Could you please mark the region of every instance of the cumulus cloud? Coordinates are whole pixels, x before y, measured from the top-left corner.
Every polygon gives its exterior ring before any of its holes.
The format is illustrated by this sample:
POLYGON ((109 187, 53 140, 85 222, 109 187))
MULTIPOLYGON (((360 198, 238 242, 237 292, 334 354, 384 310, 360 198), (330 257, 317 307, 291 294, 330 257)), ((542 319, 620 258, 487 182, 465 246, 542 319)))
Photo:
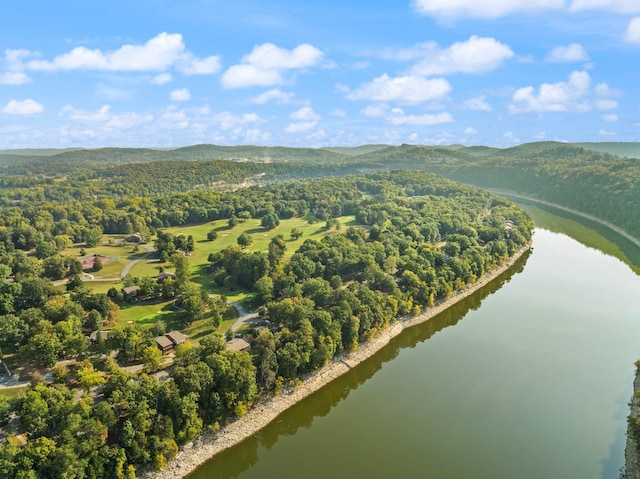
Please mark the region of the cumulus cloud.
POLYGON ((173 81, 173 76, 169 73, 163 73, 154 77, 151 81, 152 84, 159 85, 163 85, 169 83, 173 81))
POLYGON ((410 49, 400 50, 390 55, 401 61, 417 60, 416 64, 411 68, 410 72, 415 75, 420 76, 445 75, 455 73, 482 73, 494 70, 500 66, 504 61, 513 57, 514 53, 509 46, 502 43, 491 37, 481 37, 474 35, 465 41, 457 42, 446 48, 442 48, 435 42, 420 43, 410 49))
POLYGON ((402 109, 394 108, 390 116, 387 117, 387 121, 393 125, 399 126, 403 125, 426 126, 431 126, 441 124, 450 123, 454 121, 453 116, 447 112, 443 112, 435 114, 406 115, 402 109))
POLYGON ((277 88, 266 91, 250 99, 250 102, 256 104, 265 104, 274 101, 281 104, 286 104, 290 103, 295 96, 295 93, 288 93, 281 90, 277 88))
POLYGON ((616 132, 608 130, 602 129, 599 130, 599 135, 608 137, 615 136, 616 134, 616 132))
POLYGON ((474 128, 472 127, 467 127, 464 132, 464 135, 467 136, 472 136, 477 135, 478 131, 474 128))
POLYGON ((110 111, 111 109, 110 105, 106 104, 96 111, 92 111, 77 109, 70 105, 65 105, 60 111, 60 115, 76 121, 90 122, 107 121, 110 119, 111 115, 110 111))
POLYGON ((474 0, 414 0, 412 4, 414 9, 420 14, 437 17, 446 18, 457 18, 466 17, 490 19, 497 18, 516 13, 533 13, 546 10, 553 10, 562 9, 565 5, 565 0, 486 0, 482 1, 474 0))
POLYGON ((481 96, 469 99, 462 103, 462 109, 468 110, 487 111, 487 112, 492 111, 492 106, 485 101, 485 96, 481 96))
MULTIPOLYGON (((77 47, 66 53, 57 56, 50 60, 32 59, 24 62, 23 67, 28 70, 35 71, 55 71, 88 70, 132 72, 155 71, 164 71, 172 67, 176 67, 184 73, 189 75, 214 73, 220 70, 219 57, 213 56, 202 59, 195 58, 193 54, 187 51, 181 34, 171 34, 164 32, 152 38, 142 45, 125 44, 115 51, 105 52, 99 49, 89 49, 83 46, 77 47)), ((22 51, 22 57, 28 56, 22 51)))
POLYGON ((509 110, 513 113, 536 112, 585 111, 590 109, 589 101, 587 97, 590 93, 591 79, 587 72, 573 72, 570 76, 568 82, 560 82, 552 84, 544 83, 540 86, 538 90, 531 86, 518 89, 513 95, 509 110))
POLYGON ((31 99, 27 99, 22 101, 14 100, 10 100, 7 104, 2 111, 7 114, 16 115, 32 115, 42 113, 44 110, 44 106, 41 104, 31 99))
POLYGON ((351 100, 365 100, 383 102, 395 102, 407 104, 416 104, 424 102, 443 98, 453 89, 447 80, 441 78, 433 79, 426 79, 418 76, 410 75, 398 77, 390 77, 386 74, 383 75, 369 82, 361 85, 357 90, 347 92, 347 98, 351 100))
POLYGON ((603 121, 611 123, 616 122, 619 120, 618 115, 614 114, 604 114, 606 115, 602 115, 602 117, 603 121))
POLYGON ((573 43, 567 46, 559 46, 550 51, 545 58, 546 61, 554 63, 569 63, 589 60, 587 53, 581 45, 577 43, 573 43))
POLYGON ((625 33, 625 40, 630 43, 636 43, 640 44, 640 17, 636 17, 630 21, 625 33))
POLYGON ((578 11, 595 9, 599 9, 616 12, 617 13, 636 13, 640 12, 640 3, 634 0, 572 0, 570 4, 570 11, 578 11))
POLYGON ((322 118, 312 108, 305 106, 291 113, 290 118, 297 121, 288 125, 284 130, 288 133, 297 133, 309 131, 316 127, 318 122, 322 118))
POLYGON ((318 65, 324 56, 323 52, 310 44, 302 44, 291 50, 281 48, 271 43, 266 43, 254 47, 251 53, 243 57, 241 63, 233 66, 226 70, 222 77, 222 85, 226 88, 242 88, 256 86, 271 86, 285 83, 287 79, 287 72, 296 71, 318 65))
POLYGON ((179 89, 173 90, 170 94, 170 99, 173 101, 187 101, 191 99, 191 94, 189 90, 185 88, 181 88, 183 89, 179 89))
POLYGON ((338 118, 343 118, 347 116, 347 115, 346 111, 340 108, 337 108, 331 112, 331 115, 338 118))
POLYGON ((296 111, 290 114, 290 118, 297 120, 310 121, 317 121, 322 118, 316 113, 315 113, 311 107, 305 106, 296 111))
POLYGON ((31 82, 31 79, 23 72, 6 72, 4 73, 0 73, 0 85, 19 85, 31 82))
POLYGON ((622 13, 635 13, 640 12, 640 3, 632 0, 486 0, 482 1, 472 0, 413 0, 412 5, 416 12, 423 15, 446 19, 465 18, 471 18, 494 19, 517 13, 530 14, 546 11, 561 10, 572 12, 597 9, 622 13))

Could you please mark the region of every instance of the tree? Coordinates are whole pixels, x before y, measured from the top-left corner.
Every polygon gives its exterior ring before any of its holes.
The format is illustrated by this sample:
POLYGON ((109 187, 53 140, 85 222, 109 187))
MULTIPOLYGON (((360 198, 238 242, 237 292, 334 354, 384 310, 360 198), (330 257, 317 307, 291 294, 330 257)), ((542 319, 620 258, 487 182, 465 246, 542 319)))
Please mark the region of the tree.
POLYGON ((156 345, 150 345, 143 350, 141 359, 144 365, 144 372, 153 372, 157 371, 160 367, 162 359, 162 353, 156 345))
POLYGON ((81 363, 77 372, 77 377, 79 382, 81 386, 87 393, 95 386, 99 385, 104 384, 105 380, 102 374, 94 368, 93 364, 90 361, 86 360, 81 363))
POLYGON ((265 215, 261 218, 261 224, 265 229, 270 230, 276 227, 280 224, 280 220, 276 213, 270 213, 265 215))
POLYGON ((77 290, 84 287, 84 283, 81 278, 79 274, 74 274, 74 275, 70 277, 66 285, 66 290, 69 292, 77 290))
POLYGON ((175 266, 176 285, 180 288, 184 287, 188 283, 190 278, 190 274, 189 261, 187 257, 183 255, 176 253, 171 256, 170 261, 175 266))
POLYGON ((245 233, 243 233, 238 237, 237 242, 237 244, 243 248, 245 248, 249 246, 249 245, 253 243, 253 240, 251 236, 245 233))
POLYGON ((239 221, 238 217, 237 217, 234 215, 233 215, 229 218, 228 223, 229 228, 233 228, 238 225, 239 221))
POLYGON ((268 258, 272 269, 280 262, 286 251, 286 246, 284 238, 282 235, 276 235, 270 242, 268 248, 268 258))
POLYGON ((303 233, 299 228, 295 227, 291 230, 290 236, 292 240, 296 240, 302 237, 303 233))
POLYGON ((209 241, 213 241, 218 238, 218 233, 214 230, 207 232, 207 240, 209 241))
POLYGON ((94 257, 95 258, 94 260, 93 271, 97 272, 103 269, 103 266, 101 256, 96 254, 94 257))

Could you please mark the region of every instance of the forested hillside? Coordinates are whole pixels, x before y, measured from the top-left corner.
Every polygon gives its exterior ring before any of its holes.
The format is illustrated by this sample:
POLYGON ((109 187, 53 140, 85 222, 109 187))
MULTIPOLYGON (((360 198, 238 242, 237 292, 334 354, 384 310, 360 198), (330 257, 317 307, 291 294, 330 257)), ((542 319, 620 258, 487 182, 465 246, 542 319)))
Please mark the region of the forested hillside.
MULTIPOLYGON (((0 347, 33 367, 53 367, 50 385, 42 377, 21 397, 9 402, 0 394, 0 432, 26 437, 24 444, 0 441, 0 477, 84 478, 89 477, 133 478, 139 468, 160 469, 205 427, 213 430, 245 413, 260 397, 280 390, 284 385, 327 364, 337 353, 352 351, 402 316, 418 314, 463 288, 503 262, 531 238, 532 222, 526 214, 507 200, 478 189, 423 172, 395 171, 359 176, 294 181, 235 191, 164 195, 148 198, 94 199, 55 201, 34 198, 1 211, 0 270, 3 279, 0 294, 0 347), (251 353, 230 349, 219 332, 178 346, 169 378, 130 374, 122 366, 143 361, 146 373, 158 368, 160 361, 151 330, 130 322, 113 328, 108 338, 91 345, 85 334, 118 313, 119 292, 94 293, 79 281, 69 281, 66 294, 49 283, 50 266, 59 262, 72 278, 75 261, 67 262, 58 251, 71 240, 93 245, 104 232, 153 231, 164 226, 225 219, 231 228, 238 217, 260 219, 265 230, 276 227, 280 219, 294 216, 326 221, 327 234, 320 240, 307 239, 297 251, 288 252, 283 235, 274 236, 265 252, 233 245, 209 256, 205 272, 215 284, 252 293, 266 326, 249 329, 245 337, 252 347, 251 353), (358 225, 342 228, 336 217, 353 215, 358 225)), ((161 290, 183 300, 183 308, 210 301, 208 291, 195 290, 187 275, 186 257, 176 253, 170 258, 176 267, 175 282, 168 279, 161 290)), ((177 238, 158 229, 156 250, 176 250, 177 238)))

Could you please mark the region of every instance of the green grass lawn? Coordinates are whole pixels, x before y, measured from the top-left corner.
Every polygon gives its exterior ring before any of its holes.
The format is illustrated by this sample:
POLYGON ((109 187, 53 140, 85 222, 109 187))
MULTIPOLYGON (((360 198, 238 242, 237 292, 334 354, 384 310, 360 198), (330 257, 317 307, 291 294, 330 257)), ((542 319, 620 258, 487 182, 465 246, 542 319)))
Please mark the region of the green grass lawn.
MULTIPOLYGON (((325 221, 311 224, 304 218, 294 218, 282 221, 277 228, 268 231, 262 228, 258 219, 247 220, 230 229, 224 220, 197 225, 168 228, 167 231, 174 235, 192 235, 195 243, 195 250, 189 258, 192 281, 201 285, 207 292, 226 296, 229 300, 249 304, 254 293, 228 286, 222 287, 216 286, 207 270, 209 253, 218 252, 230 245, 237 245, 237 238, 243 233, 250 235, 254 241, 245 251, 267 251, 269 242, 278 234, 282 234, 285 239, 287 250, 285 258, 289 257, 308 239, 319 240, 328 233, 325 229, 325 221), (290 239, 290 233, 293 228, 297 228, 303 232, 302 237, 296 240, 290 239), (218 238, 212 242, 206 239, 207 233, 214 229, 218 234, 218 238)), ((178 314, 173 308, 171 301, 155 301, 151 302, 140 302, 122 306, 117 316, 119 324, 134 322, 144 327, 150 328, 160 320, 165 322, 168 330, 181 329, 192 337, 198 338, 211 333, 214 329, 210 320, 205 319, 197 322, 186 329, 182 329, 178 314)), ((119 256, 111 271, 108 264, 97 274, 91 273, 98 277, 111 277, 101 275, 105 270, 119 278, 118 273, 127 262, 137 258, 146 251, 140 249, 140 254, 132 254, 132 247, 102 245, 96 248, 87 248, 87 254, 100 254, 108 256, 119 256)), ((156 276, 162 267, 169 271, 173 270, 171 263, 160 263, 152 256, 147 260, 142 260, 131 269, 130 275, 139 277, 156 276)), ((111 287, 122 288, 122 282, 85 282, 92 291, 106 293, 111 287)), ((225 318, 219 330, 224 331, 230 327, 238 313, 231 307, 225 318)), ((349 226, 356 225, 355 216, 338 217, 342 230, 349 226)))
POLYGON ((30 386, 21 386, 23 387, 0 388, 0 396, 3 396, 8 399, 14 399, 19 397, 26 393, 30 386))

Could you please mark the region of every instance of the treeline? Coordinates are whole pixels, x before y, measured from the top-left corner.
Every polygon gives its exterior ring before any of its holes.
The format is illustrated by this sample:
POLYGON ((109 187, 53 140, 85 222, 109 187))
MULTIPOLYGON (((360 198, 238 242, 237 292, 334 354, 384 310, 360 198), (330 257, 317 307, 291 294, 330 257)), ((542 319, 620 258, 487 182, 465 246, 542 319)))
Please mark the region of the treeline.
MULTIPOLYGON (((110 360, 69 349, 57 352, 62 356, 81 359, 72 372, 60 368, 54 373, 55 385, 36 384, 23 398, 8 403, 0 399, 0 420, 27 436, 27 445, 0 444, 0 477, 33 478, 133 478, 139 468, 161 468, 204 428, 213 429, 244 414, 261 395, 270 394, 289 382, 326 364, 337 353, 353 350, 403 315, 417 314, 476 280, 531 239, 532 224, 527 215, 507 201, 483 191, 424 173, 395 171, 341 179, 304 181, 217 196, 216 214, 231 214, 225 207, 250 198, 258 203, 254 212, 273 204, 273 214, 313 212, 326 218, 330 233, 320 241, 308 240, 286 261, 286 239, 276 235, 266 252, 247 252, 232 246, 211 257, 209 272, 218 282, 254 290, 266 327, 257 326, 246 338, 252 343, 252 353, 229 351, 220 334, 204 338, 197 347, 187 343, 179 346, 169 381, 144 374, 135 379, 110 360), (347 213, 355 215, 359 226, 342 230, 333 218, 347 213), (100 386, 101 397, 85 393, 77 402, 70 384, 76 382, 87 392, 100 386)), ((26 348, 43 327, 39 342, 46 342, 50 334, 79 330, 70 324, 101 319, 101 306, 108 315, 112 303, 106 295, 90 295, 81 288, 67 298, 50 289, 37 298, 23 296, 28 277, 38 281, 37 274, 16 275, 23 292, 17 294, 11 318, 18 331, 27 329, 26 348)), ((148 334, 131 324, 116 329, 110 339, 96 351, 116 350, 121 361, 136 359, 153 364, 153 351, 148 334)), ((66 349, 87 341, 73 336, 63 342, 66 349)), ((26 336, 16 333, 12 340, 19 343, 26 336)), ((168 244, 177 240, 164 235, 162 241, 168 244)), ((22 251, 11 255, 23 259, 22 251)))

